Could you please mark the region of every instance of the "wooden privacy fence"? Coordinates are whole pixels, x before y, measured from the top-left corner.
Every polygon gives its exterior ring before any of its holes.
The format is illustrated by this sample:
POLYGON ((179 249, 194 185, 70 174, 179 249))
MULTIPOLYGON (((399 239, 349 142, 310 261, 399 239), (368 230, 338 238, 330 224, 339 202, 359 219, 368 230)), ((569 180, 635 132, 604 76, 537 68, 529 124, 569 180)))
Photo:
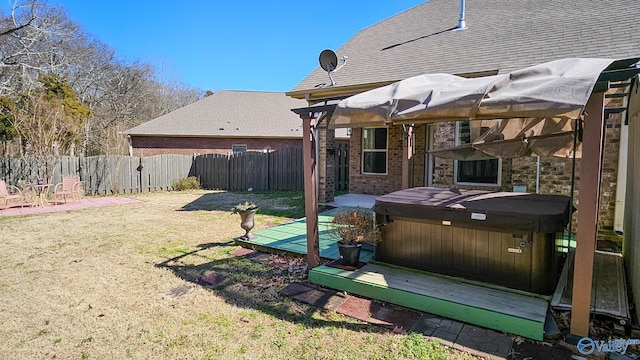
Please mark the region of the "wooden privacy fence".
MULTIPOLYGON (((234 155, 221 155, 213 154, 194 156, 169 154, 146 157, 114 156, 73 157, 65 156, 55 163, 49 161, 43 165, 45 169, 39 169, 34 159, 26 158, 0 158, 0 178, 4 178, 9 184, 17 185, 19 180, 30 182, 37 182, 39 170, 50 175, 46 181, 54 184, 60 182, 64 176, 80 176, 87 193, 104 195, 109 194, 143 192, 172 189, 173 181, 193 175, 198 178, 203 188, 236 191, 245 191, 251 188, 255 190, 304 190, 302 149, 288 148, 268 153, 247 152, 234 155)), ((348 190, 348 156, 346 148, 336 152, 336 190, 348 190)))
POLYGON ((287 148, 268 153, 247 152, 230 156, 213 154, 202 155, 195 157, 193 174, 198 177, 203 187, 209 189, 223 189, 233 191, 247 190, 251 188, 255 190, 304 190, 302 150, 297 148, 287 148))
POLYGON ((109 194, 142 192, 171 189, 174 180, 189 176, 192 163, 192 157, 183 155, 160 155, 144 158, 124 156, 62 157, 54 164, 53 159, 44 163, 45 171, 41 171, 33 158, 16 158, 0 159, 0 178, 5 178, 7 182, 13 185, 17 185, 19 180, 27 182, 36 182, 39 174, 49 174, 48 178, 42 180, 54 184, 61 182, 63 177, 70 176, 80 176, 82 182, 87 193, 103 195, 109 194))

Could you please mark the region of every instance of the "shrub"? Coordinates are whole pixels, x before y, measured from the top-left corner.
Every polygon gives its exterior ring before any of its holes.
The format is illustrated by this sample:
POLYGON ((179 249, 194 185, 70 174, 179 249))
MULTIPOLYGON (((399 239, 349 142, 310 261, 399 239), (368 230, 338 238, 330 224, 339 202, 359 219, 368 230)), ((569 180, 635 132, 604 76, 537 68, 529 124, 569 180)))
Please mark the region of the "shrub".
POLYGON ((245 201, 244 203, 240 203, 237 205, 231 208, 231 214, 235 214, 248 211, 257 210, 258 208, 256 204, 251 202, 245 201))
POLYGON ((329 233, 340 242, 347 245, 365 242, 375 244, 381 240, 381 235, 379 230, 375 223, 372 210, 358 209, 341 209, 335 212, 334 216, 329 228, 329 233))
POLYGON ((179 191, 201 189, 201 186, 197 177, 186 177, 188 178, 183 178, 175 180, 172 184, 173 189, 177 191, 179 191))

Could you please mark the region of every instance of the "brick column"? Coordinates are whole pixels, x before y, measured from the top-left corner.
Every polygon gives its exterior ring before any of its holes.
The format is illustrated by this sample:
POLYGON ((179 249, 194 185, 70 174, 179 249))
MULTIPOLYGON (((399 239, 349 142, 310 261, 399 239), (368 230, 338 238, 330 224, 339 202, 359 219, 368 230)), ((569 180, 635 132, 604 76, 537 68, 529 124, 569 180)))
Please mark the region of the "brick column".
POLYGON ((318 130, 319 162, 319 166, 318 173, 319 177, 318 198, 319 203, 324 203, 333 202, 335 195, 335 130, 323 128, 318 130))

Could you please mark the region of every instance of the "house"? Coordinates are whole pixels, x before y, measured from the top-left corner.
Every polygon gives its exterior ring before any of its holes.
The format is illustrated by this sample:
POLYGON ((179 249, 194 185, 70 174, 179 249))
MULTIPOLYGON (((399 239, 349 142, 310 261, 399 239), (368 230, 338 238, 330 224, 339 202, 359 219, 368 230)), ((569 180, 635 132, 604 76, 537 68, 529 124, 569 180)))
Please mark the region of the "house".
MULTIPOLYGON (((620 0, 608 2, 571 0, 567 1, 470 1, 466 4, 465 29, 458 29, 460 14, 459 1, 432 0, 362 30, 337 50, 338 57, 348 56, 348 64, 332 75, 337 85, 331 87, 327 73, 318 67, 287 94, 292 97, 316 103, 327 98, 344 97, 421 74, 442 73, 473 77, 504 73, 553 60, 572 57, 627 58, 640 55, 640 24, 631 16, 640 8, 640 4, 620 0)), ((426 156, 426 151, 450 146, 463 140, 468 127, 464 124, 446 123, 415 129, 415 149, 411 167, 411 186, 454 186, 511 191, 517 185, 533 192, 570 194, 572 159, 544 158, 523 158, 511 161, 492 160, 471 163, 426 156)), ((382 194, 402 188, 402 182, 399 162, 402 128, 354 131, 351 141, 350 191, 355 193, 382 194), (372 157, 370 149, 363 149, 361 137, 371 135, 387 137, 388 146, 377 150, 375 169, 362 166, 363 159, 372 157)), ((607 121, 607 146, 600 216, 601 238, 615 239, 614 230, 619 149, 623 114, 612 114, 607 121)), ((619 210, 618 221, 622 218, 619 210)))
MULTIPOLYGON (((334 85, 323 69, 317 68, 287 94, 293 98, 306 99, 320 110, 332 101, 397 82, 417 75, 443 73, 473 78, 505 73, 554 60, 569 58, 600 58, 623 59, 640 57, 640 25, 633 17, 640 9, 640 3, 617 0, 604 2, 593 0, 527 0, 509 1, 479 0, 463 2, 444 0, 431 0, 362 30, 336 51, 338 58, 348 55, 348 63, 333 75, 334 85)), ((409 128, 405 126, 365 127, 354 125, 350 142, 350 193, 384 194, 407 187, 422 186, 453 187, 502 191, 524 190, 531 192, 571 195, 575 178, 575 195, 579 199, 581 159, 576 160, 576 170, 573 176, 573 158, 533 157, 463 161, 436 157, 428 152, 472 141, 479 135, 469 121, 445 121, 409 128)), ((626 210, 629 232, 622 222, 625 212, 618 204, 624 204, 627 181, 621 174, 627 169, 626 120, 626 108, 630 83, 624 79, 613 83, 605 98, 605 146, 599 194, 598 238, 621 239, 615 232, 625 231, 626 263, 634 294, 639 297, 640 269, 633 264, 639 262, 635 229, 629 220, 638 218, 626 210)), ((327 145, 319 138, 320 148, 327 145)))
MULTIPOLYGON (((284 148, 300 148, 302 136, 299 118, 289 109, 306 105, 306 101, 291 98, 280 92, 236 91, 221 91, 128 130, 124 133, 130 138, 130 156, 149 156, 163 154, 199 155, 204 154, 232 154, 248 151, 269 152, 284 148)), ((347 139, 345 130, 341 139, 347 139)))

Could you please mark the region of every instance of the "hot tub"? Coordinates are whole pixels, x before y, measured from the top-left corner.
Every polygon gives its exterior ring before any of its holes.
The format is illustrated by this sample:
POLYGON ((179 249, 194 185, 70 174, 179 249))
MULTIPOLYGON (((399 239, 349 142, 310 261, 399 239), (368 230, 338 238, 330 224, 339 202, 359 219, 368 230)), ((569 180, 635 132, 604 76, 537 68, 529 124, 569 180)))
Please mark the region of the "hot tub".
POLYGON ((554 289, 557 278, 555 251, 555 234, 564 230, 570 219, 571 211, 570 197, 560 195, 546 195, 522 193, 420 187, 397 191, 377 198, 373 209, 376 213, 379 221, 386 225, 382 227, 383 241, 376 246, 375 260, 397 265, 499 285, 540 294, 550 294, 554 289))

